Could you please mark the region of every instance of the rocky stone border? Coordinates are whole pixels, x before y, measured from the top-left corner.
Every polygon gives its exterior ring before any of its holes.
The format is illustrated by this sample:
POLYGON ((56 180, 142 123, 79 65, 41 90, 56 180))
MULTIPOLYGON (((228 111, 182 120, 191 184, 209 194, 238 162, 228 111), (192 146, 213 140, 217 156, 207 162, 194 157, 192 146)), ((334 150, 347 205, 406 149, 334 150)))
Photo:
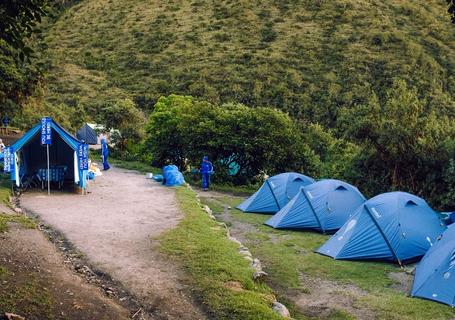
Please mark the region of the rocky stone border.
MULTIPOLYGON (((250 262, 250 265, 252 269, 252 276, 253 280, 258 281, 265 277, 269 275, 264 271, 263 271, 261 263, 259 259, 254 257, 253 256, 249 249, 245 246, 237 239, 231 235, 228 226, 223 222, 218 221, 213 214, 213 212, 208 205, 202 205, 199 195, 195 191, 197 201, 203 210, 207 213, 209 217, 226 230, 226 235, 227 239, 237 244, 239 254, 245 259, 250 262)), ((291 318, 290 313, 286 306, 279 302, 275 299, 272 304, 272 309, 281 316, 285 318, 291 318)), ((194 189, 188 184, 186 186, 194 192, 194 189)))

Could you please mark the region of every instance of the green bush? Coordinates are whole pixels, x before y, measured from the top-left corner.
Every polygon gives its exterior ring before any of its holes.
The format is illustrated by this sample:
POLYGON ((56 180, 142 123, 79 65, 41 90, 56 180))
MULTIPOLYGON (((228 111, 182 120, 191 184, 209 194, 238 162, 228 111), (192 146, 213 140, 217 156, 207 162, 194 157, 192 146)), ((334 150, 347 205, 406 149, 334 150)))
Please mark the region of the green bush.
POLYGON ((207 155, 214 161, 217 173, 216 178, 225 181, 230 179, 228 174, 229 166, 235 163, 240 171, 232 178, 236 183, 246 183, 261 174, 272 174, 285 171, 296 170, 312 175, 317 173, 318 167, 318 158, 304 141, 300 132, 289 116, 280 111, 269 108, 250 108, 240 104, 227 104, 218 106, 189 97, 172 95, 160 98, 149 118, 146 143, 147 148, 153 155, 157 165, 162 165, 171 162, 182 168, 199 165, 203 155, 207 155))

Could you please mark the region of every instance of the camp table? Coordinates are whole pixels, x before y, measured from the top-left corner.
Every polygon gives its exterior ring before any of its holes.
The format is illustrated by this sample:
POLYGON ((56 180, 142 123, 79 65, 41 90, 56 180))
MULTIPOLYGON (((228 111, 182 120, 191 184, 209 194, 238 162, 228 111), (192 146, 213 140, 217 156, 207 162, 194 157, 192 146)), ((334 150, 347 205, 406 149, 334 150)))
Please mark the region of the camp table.
MULTIPOLYGON (((67 166, 51 166, 49 169, 49 182, 57 182, 59 188, 60 190, 62 186, 64 181, 64 177, 66 173, 67 169, 67 166)), ((44 184, 48 179, 48 177, 47 172, 48 174, 47 168, 42 168, 38 170, 38 175, 41 181, 42 185, 42 189, 44 189, 44 184)))

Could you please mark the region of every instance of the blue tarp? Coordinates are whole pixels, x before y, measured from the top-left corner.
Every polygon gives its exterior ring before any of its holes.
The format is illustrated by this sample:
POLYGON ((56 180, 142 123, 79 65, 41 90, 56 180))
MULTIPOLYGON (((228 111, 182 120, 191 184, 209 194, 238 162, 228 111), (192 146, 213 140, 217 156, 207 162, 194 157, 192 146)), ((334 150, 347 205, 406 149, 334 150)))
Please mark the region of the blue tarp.
POLYGON ((283 208, 264 224, 276 228, 305 229, 314 229, 324 232, 329 232, 338 230, 348 219, 361 204, 366 200, 357 188, 349 184, 339 180, 327 179, 302 187, 295 197, 283 208))
POLYGON ((412 291, 412 296, 419 297, 444 303, 454 307, 455 305, 455 226, 451 225, 442 235, 440 239, 431 247, 417 266, 412 291))
MULTIPOLYGON (((68 168, 67 179, 72 179, 77 182, 82 186, 85 182, 83 178, 83 173, 79 168, 78 158, 76 153, 81 142, 60 126, 55 121, 51 120, 51 127, 53 131, 52 138, 52 145, 50 145, 50 166, 63 165, 68 168)), ((18 160, 20 168, 15 168, 11 174, 11 179, 14 180, 23 175, 31 175, 41 168, 45 168, 47 163, 46 148, 40 145, 41 122, 34 127, 28 131, 18 140, 11 146, 14 152, 19 158, 18 160), (21 174, 16 174, 18 169, 21 174)), ((20 181, 16 181, 16 185, 20 185, 20 181)))
POLYGON ((369 200, 359 207, 353 215, 336 234, 331 237, 317 252, 337 259, 379 259, 395 261, 400 263, 406 260, 417 258, 424 255, 431 245, 446 228, 435 211, 433 211, 423 199, 405 192, 392 192, 379 195, 369 200))
POLYGON ((185 182, 184 179, 183 175, 178 169, 175 165, 171 165, 163 167, 163 183, 167 186, 176 186, 181 185, 185 182))
POLYGON ((315 182, 315 180, 302 174, 292 172, 288 173, 283 173, 272 177, 266 180, 259 190, 237 207, 239 209, 245 212, 260 213, 276 213, 288 203, 298 192, 300 188, 315 182))

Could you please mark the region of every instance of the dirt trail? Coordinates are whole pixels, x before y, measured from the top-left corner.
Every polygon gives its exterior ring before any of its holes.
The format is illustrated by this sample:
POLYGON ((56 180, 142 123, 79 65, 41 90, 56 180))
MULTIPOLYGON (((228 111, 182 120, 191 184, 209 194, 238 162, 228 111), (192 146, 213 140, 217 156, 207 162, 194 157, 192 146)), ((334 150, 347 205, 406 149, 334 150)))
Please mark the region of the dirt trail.
POLYGON ((51 317, 55 319, 70 319, 87 320, 91 319, 122 320, 129 319, 129 311, 118 305, 113 301, 104 296, 98 288, 85 282, 68 268, 62 267, 65 263, 63 258, 41 232, 35 229, 26 229, 16 224, 10 224, 10 231, 4 234, 0 234, 0 265, 7 269, 7 275, 0 279, 0 313, 15 311, 31 320, 35 319, 39 320, 51 317), (12 310, 7 306, 19 304, 20 310, 12 310))
POLYGON ((182 216, 177 207, 174 191, 150 180, 146 180, 144 176, 135 172, 116 168, 112 168, 102 176, 97 178, 95 183, 89 185, 89 195, 83 196, 55 192, 49 197, 41 193, 29 193, 24 195, 21 201, 22 208, 37 215, 45 222, 64 234, 67 239, 82 252, 95 267, 120 282, 141 301, 154 319, 204 319, 205 317, 188 294, 189 290, 185 288, 183 274, 177 265, 169 261, 159 253, 156 247, 158 243, 157 237, 165 231, 176 226, 182 216))

